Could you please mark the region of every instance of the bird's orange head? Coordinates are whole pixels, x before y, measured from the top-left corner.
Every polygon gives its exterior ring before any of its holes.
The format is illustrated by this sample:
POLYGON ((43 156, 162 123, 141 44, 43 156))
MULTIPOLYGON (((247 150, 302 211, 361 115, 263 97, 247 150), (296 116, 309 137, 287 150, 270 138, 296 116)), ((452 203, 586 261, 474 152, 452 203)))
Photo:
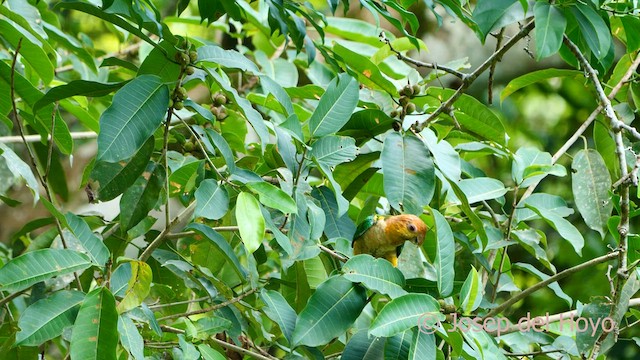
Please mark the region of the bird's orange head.
POLYGON ((407 240, 411 240, 416 245, 421 246, 424 241, 428 227, 418 216, 406 214, 402 215, 393 216, 387 219, 386 220, 386 227, 385 231, 388 237, 393 239, 400 244, 407 240))

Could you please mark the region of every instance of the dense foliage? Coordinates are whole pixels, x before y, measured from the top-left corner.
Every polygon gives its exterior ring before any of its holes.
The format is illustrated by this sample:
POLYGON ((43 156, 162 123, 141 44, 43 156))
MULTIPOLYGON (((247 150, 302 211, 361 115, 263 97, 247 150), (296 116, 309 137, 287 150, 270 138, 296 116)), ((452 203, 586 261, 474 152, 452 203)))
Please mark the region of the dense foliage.
POLYGON ((10 358, 133 359, 190 359, 257 358, 426 359, 589 358, 633 358, 640 340, 638 303, 640 239, 630 224, 636 222, 640 134, 633 125, 640 102, 640 10, 635 1, 400 0, 320 1, 253 0, 167 1, 136 0, 66 1, 4 0, 0 6, 0 197, 5 206, 28 212, 34 203, 47 209, 47 215, 35 217, 2 242, 0 261, 0 347, 10 358), (398 266, 365 254, 353 256, 351 241, 358 223, 374 214, 418 214, 430 228, 422 248, 406 243, 398 266), (434 33, 452 19, 463 25, 467 34, 496 45, 483 63, 472 65, 464 58, 441 64, 418 59, 429 50, 424 21, 430 21, 434 33), (518 42, 537 60, 553 56, 564 61, 563 65, 526 71, 501 89, 500 104, 486 105, 484 91, 468 92, 472 85, 483 85, 492 99, 497 62, 508 63, 518 42), (72 183, 81 183, 89 202, 119 208, 113 219, 77 210, 72 183), (554 113, 550 96, 571 109, 561 120, 527 117, 527 104, 554 113), (89 164, 76 163, 79 145, 95 144, 89 164), (17 201, 21 181, 33 192, 33 204, 17 201))

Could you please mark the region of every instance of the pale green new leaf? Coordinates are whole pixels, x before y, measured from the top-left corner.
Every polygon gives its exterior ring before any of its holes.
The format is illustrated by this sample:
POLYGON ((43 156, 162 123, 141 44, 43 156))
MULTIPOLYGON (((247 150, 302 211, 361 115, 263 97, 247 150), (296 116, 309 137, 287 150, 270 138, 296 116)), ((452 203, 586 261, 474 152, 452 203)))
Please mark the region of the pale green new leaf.
POLYGON ((286 193, 281 189, 267 182, 261 181, 263 182, 255 182, 247 183, 247 186, 253 191, 258 194, 259 200, 263 205, 279 210, 284 213, 297 213, 297 207, 295 201, 286 193))
POLYGON ((261 212, 259 202, 249 192, 241 192, 237 198, 235 213, 239 228, 240 236, 247 250, 250 254, 256 251, 260 246, 264 237, 265 231, 265 222, 261 212))
POLYGON ((131 276, 128 282, 128 285, 125 291, 123 299, 118 304, 117 309, 120 314, 124 313, 140 305, 150 292, 153 274, 150 266, 146 262, 138 261, 129 261, 131 266, 131 276))
POLYGON ((483 295, 484 291, 482 287, 482 282, 478 273, 473 265, 461 289, 460 293, 461 309, 463 310, 463 314, 469 314, 479 306, 483 295))

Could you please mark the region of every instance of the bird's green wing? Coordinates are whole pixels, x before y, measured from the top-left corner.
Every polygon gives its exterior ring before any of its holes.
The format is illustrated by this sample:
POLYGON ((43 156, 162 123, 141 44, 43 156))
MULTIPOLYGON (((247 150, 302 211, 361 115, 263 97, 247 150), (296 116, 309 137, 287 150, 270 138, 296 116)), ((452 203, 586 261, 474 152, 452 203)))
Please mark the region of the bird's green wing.
POLYGON ((357 239, 366 233, 371 227, 375 225, 379 218, 379 216, 375 215, 371 215, 364 219, 357 227, 356 231, 354 235, 353 240, 357 239))

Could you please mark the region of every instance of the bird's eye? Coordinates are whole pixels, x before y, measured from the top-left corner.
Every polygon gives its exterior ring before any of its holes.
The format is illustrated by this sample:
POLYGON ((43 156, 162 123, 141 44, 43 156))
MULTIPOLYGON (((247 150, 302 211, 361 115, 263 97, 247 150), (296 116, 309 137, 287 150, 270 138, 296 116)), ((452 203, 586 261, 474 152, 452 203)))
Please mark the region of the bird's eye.
POLYGON ((411 232, 416 232, 417 229, 415 225, 411 223, 407 225, 408 230, 411 232))

